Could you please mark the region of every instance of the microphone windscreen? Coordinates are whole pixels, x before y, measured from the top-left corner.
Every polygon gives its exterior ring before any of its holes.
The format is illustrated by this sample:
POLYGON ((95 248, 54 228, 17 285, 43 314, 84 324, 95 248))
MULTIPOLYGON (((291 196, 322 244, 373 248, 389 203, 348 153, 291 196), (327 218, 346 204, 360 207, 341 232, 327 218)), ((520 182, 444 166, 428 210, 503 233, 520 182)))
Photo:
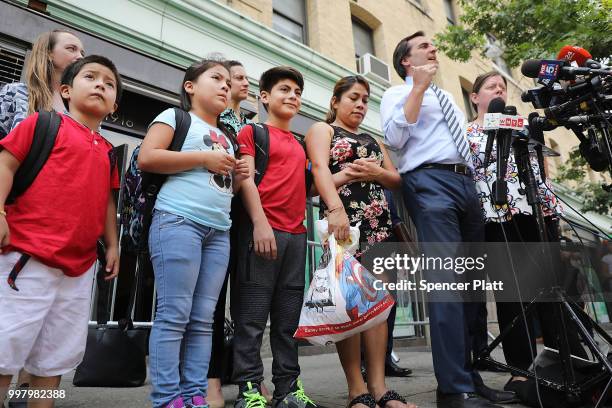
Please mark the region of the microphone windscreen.
POLYGON ((503 113, 505 107, 505 103, 503 99, 499 97, 492 99, 489 104, 488 107, 487 113, 503 113))
POLYGON ((587 59, 585 62, 584 66, 592 69, 596 69, 611 70, 612 68, 592 59, 587 59))
POLYGON ((557 56, 557 60, 566 60, 571 62, 575 62, 580 67, 585 66, 586 61, 592 58, 591 54, 583 48, 576 46, 567 45, 562 48, 557 56))
POLYGON ((531 78, 537 78, 539 74, 541 65, 542 65, 542 60, 532 59, 524 61, 521 67, 521 73, 525 76, 531 78))
POLYGON ((537 112, 531 112, 528 116, 528 122, 532 122, 535 118, 539 117, 539 113, 537 112))
POLYGON ((514 116, 517 115, 517 110, 515 106, 509 106, 511 105, 507 106, 506 106, 503 112, 506 115, 514 116))

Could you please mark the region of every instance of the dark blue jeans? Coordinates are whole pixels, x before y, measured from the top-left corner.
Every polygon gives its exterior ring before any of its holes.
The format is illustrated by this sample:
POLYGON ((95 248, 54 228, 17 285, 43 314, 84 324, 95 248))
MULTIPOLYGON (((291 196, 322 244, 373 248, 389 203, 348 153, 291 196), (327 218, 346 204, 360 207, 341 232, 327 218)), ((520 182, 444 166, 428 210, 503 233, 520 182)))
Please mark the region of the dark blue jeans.
MULTIPOLYGON (((484 237, 484 225, 481 207, 472 178, 442 169, 421 169, 402 174, 402 183, 404 200, 410 215, 417 228, 419 241, 429 243, 438 242, 449 243, 445 250, 453 251, 453 243, 468 242, 482 242, 484 237)), ((443 393, 473 392, 475 383, 481 382, 480 376, 472 368, 470 352, 471 344, 469 328, 476 316, 477 303, 464 303, 458 294, 457 299, 440 301, 429 297, 430 301, 428 305, 434 369, 438 383, 438 390, 443 393)), ((424 275, 425 279, 446 282, 455 280, 458 276, 452 271, 446 272, 432 271, 424 275)), ((428 254, 425 246, 425 256, 438 256, 435 254, 428 254)))

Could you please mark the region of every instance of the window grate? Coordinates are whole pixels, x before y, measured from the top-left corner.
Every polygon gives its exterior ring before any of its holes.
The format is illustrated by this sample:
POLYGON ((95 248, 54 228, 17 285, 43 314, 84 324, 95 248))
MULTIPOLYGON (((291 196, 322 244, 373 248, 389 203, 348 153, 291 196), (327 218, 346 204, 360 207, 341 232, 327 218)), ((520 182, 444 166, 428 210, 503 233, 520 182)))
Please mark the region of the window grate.
POLYGON ((0 44, 0 87, 1 87, 8 83, 18 82, 21 78, 22 71, 24 67, 25 57, 21 55, 6 49, 0 44))

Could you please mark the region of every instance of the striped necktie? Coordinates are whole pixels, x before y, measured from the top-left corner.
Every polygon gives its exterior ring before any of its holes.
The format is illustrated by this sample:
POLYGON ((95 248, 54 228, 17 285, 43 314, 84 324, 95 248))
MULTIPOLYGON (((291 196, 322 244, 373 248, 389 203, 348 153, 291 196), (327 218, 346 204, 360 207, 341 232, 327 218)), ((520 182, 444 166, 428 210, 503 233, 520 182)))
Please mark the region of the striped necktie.
POLYGON ((451 102, 448 98, 433 82, 430 86, 438 98, 444 116, 455 144, 460 155, 465 159, 466 163, 470 163, 471 157, 469 144, 463 134, 464 130, 456 116, 451 102))

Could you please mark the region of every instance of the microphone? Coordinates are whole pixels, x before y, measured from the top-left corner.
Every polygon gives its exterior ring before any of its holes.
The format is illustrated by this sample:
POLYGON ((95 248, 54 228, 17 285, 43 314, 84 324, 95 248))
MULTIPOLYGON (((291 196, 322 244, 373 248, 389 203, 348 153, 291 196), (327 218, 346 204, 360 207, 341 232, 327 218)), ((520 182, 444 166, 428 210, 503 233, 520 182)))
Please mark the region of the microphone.
POLYGON ((583 67, 587 66, 586 62, 592 58, 592 56, 586 49, 576 46, 565 45, 560 51, 557 56, 557 60, 565 60, 571 62, 575 62, 579 67, 583 67))
POLYGON ((555 81, 559 79, 564 80, 575 80, 576 75, 607 74, 609 75, 610 71, 603 69, 596 69, 585 67, 575 67, 569 66, 569 62, 565 60, 541 60, 532 59, 524 61, 521 67, 521 73, 525 76, 531 78, 538 78, 539 82, 549 86, 555 81))
MULTIPOLYGON (((497 140, 497 164, 496 168, 497 176, 496 180, 493 184, 493 200, 496 205, 504 205, 508 203, 507 196, 507 182, 506 180, 507 164, 510 152, 512 133, 512 128, 500 128, 497 132, 496 138, 497 140)), ((503 112, 504 115, 513 116, 517 116, 517 109, 513 106, 506 106, 503 112)))
MULTIPOLYGON (((561 125, 556 120, 548 118, 544 116, 534 115, 530 114, 529 117, 530 132, 532 126, 538 127, 543 131, 548 131, 552 130, 561 125)), ((537 113, 536 111, 532 113, 537 113)))
POLYGON ((611 68, 599 62, 592 59, 592 56, 586 49, 576 46, 567 45, 562 48, 557 56, 557 60, 565 60, 576 63, 580 67, 584 67, 596 70, 610 70, 611 68))
MULTIPOLYGON (((487 141, 485 151, 484 163, 483 167, 486 169, 490 161, 492 151, 493 143, 497 133, 497 129, 486 130, 487 137, 487 141)), ((488 106, 487 113, 504 113, 505 104, 504 100, 500 96, 491 100, 488 106)))
POLYGON ((544 159, 542 145, 546 143, 545 142, 544 135, 543 131, 545 126, 538 125, 539 114, 537 112, 533 112, 528 115, 529 133, 531 138, 542 144, 535 145, 534 149, 536 153, 540 172, 541 179, 544 181, 546 178, 544 163, 544 159))
POLYGON ((609 71, 612 70, 612 67, 607 66, 601 63, 591 59, 587 59, 585 62, 584 66, 592 69, 599 70, 609 71))
POLYGON ((593 170, 597 172, 601 172, 608 168, 609 164, 608 160, 604 153, 600 149, 594 130, 590 127, 587 131, 589 137, 582 140, 579 146, 579 150, 582 156, 593 170))
POLYGON ((587 110, 583 106, 583 104, 587 104, 588 107, 588 101, 593 97, 588 93, 573 99, 544 109, 544 113, 546 117, 557 120, 562 117, 562 114, 573 111, 579 108, 582 110, 587 110))
POLYGON ((553 100, 556 100, 559 95, 565 95, 565 91, 559 83, 554 82, 552 87, 542 87, 533 89, 529 89, 525 91, 521 94, 521 100, 526 103, 532 103, 536 109, 543 109, 551 105, 553 100))

